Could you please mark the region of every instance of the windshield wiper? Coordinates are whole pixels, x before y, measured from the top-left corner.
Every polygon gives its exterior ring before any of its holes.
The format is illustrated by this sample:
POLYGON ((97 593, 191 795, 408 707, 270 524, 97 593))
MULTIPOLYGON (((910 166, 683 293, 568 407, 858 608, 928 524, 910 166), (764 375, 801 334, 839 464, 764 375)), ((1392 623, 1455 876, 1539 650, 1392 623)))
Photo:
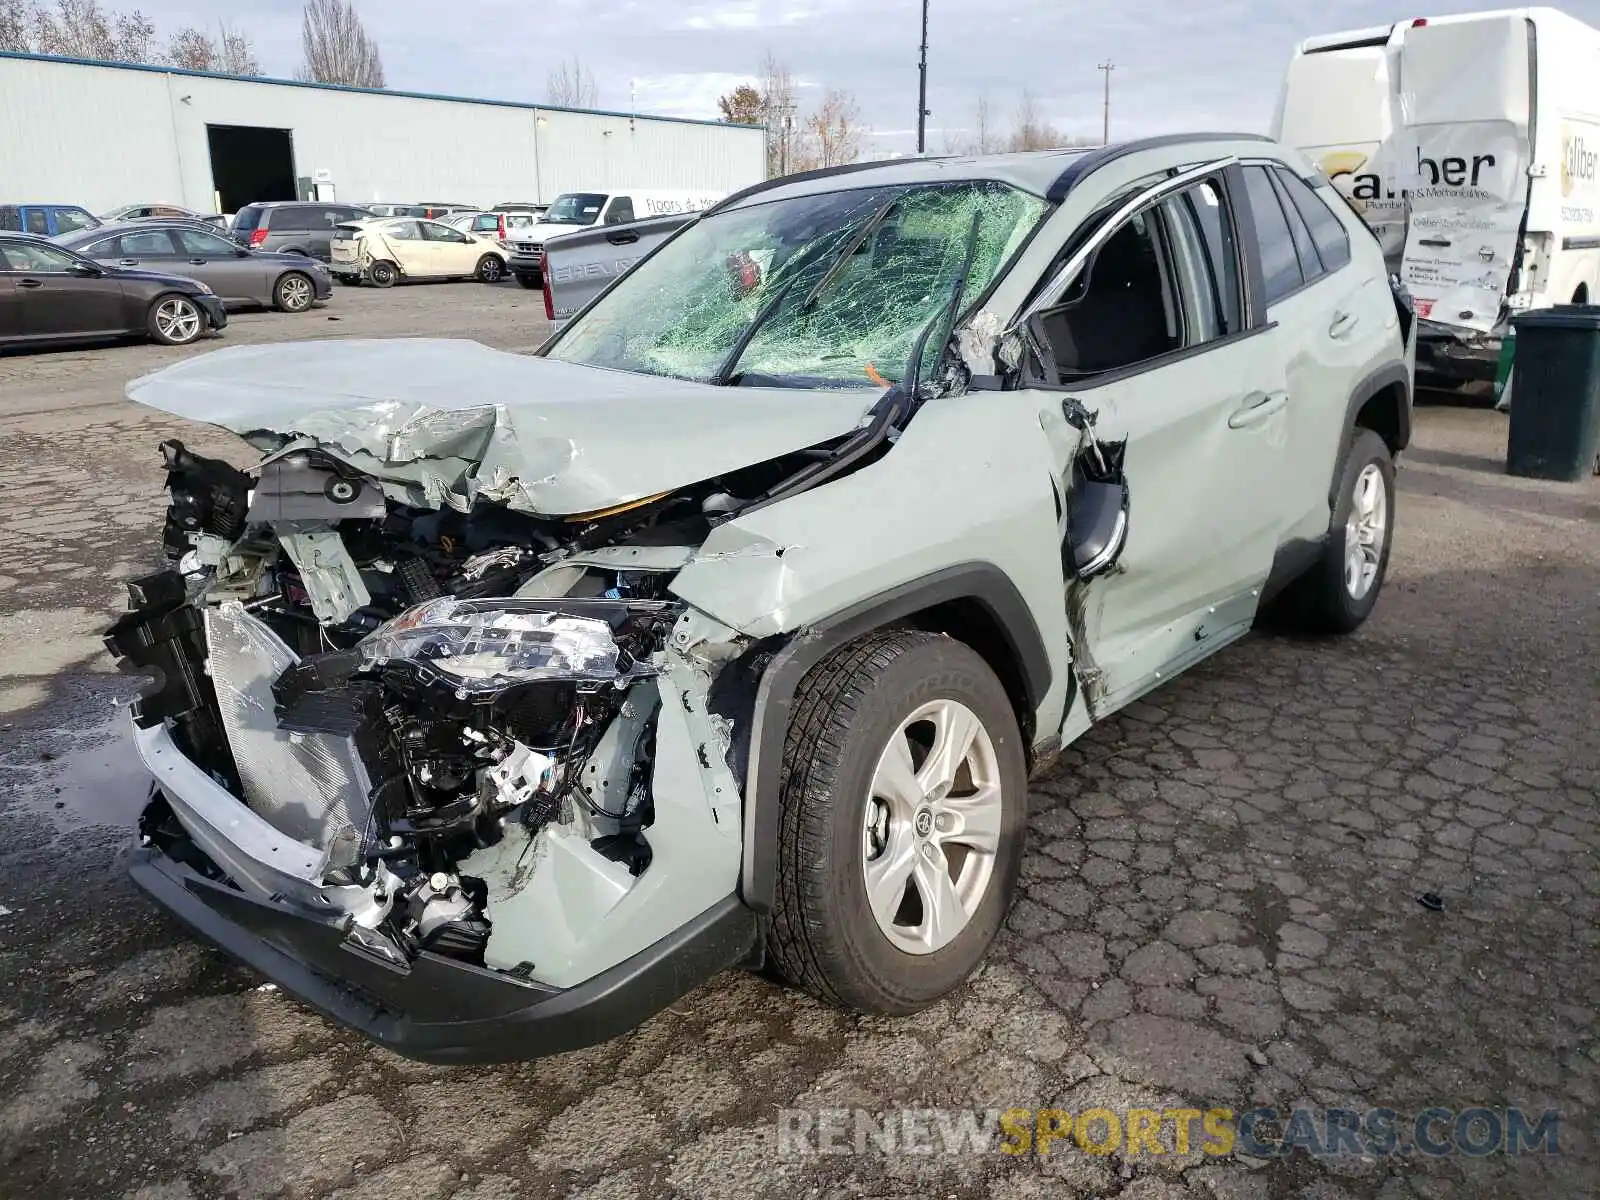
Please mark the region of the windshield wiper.
POLYGON ((964 297, 967 279, 975 262, 982 212, 975 211, 969 231, 963 261, 953 281, 950 299, 919 336, 902 373, 903 390, 914 405, 921 380, 921 364, 926 345, 935 329, 942 325, 946 328, 940 343, 941 347, 949 340, 964 297))
POLYGON ((846 244, 820 279, 810 290, 797 308, 797 314, 802 315, 810 311, 821 294, 847 266, 850 259, 872 234, 877 230, 903 197, 903 193, 894 196, 881 206, 853 237, 846 244))
MULTIPOLYGON (((758 312, 742 333, 709 381, 723 387, 731 382, 736 365, 761 328, 771 317, 799 280, 801 272, 819 258, 822 251, 815 245, 802 252, 792 269, 791 277, 758 312)), ((901 196, 897 195, 880 207, 857 234, 848 239, 823 277, 807 296, 802 305, 802 312, 833 276, 837 267, 859 246, 864 238, 884 218, 901 196)))

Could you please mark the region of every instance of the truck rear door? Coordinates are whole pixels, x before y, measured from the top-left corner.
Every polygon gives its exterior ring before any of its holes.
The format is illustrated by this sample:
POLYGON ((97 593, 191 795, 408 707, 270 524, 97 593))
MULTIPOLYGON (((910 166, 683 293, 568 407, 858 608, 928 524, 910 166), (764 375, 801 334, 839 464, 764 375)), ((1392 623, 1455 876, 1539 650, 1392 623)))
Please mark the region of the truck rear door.
POLYGON ((1500 317, 1528 200, 1532 110, 1530 24, 1524 16, 1508 14, 1431 22, 1406 28, 1401 48, 1400 85, 1408 147, 1414 157, 1410 183, 1410 218, 1401 277, 1415 298, 1417 316, 1443 324, 1488 332, 1500 317))
POLYGON ((552 319, 559 324, 570 318, 613 282, 693 218, 693 214, 673 214, 621 225, 601 225, 551 238, 545 243, 543 268, 552 319))

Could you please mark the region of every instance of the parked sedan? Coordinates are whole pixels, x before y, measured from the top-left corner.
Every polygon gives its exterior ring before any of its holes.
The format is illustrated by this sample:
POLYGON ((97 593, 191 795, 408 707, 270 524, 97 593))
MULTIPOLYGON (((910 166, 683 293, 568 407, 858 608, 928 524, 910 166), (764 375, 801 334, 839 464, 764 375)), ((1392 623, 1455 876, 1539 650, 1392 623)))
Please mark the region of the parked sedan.
POLYGON ((136 204, 127 205, 100 216, 100 220, 107 224, 154 219, 185 218, 202 222, 220 229, 227 230, 227 218, 221 214, 204 214, 181 206, 169 204, 136 204))
POLYGON ((337 226, 331 243, 332 273, 347 282, 369 281, 379 287, 389 287, 402 279, 476 278, 484 282, 495 283, 506 277, 506 251, 496 241, 434 221, 414 218, 388 218, 348 223, 337 226))
POLYGON ((205 283, 160 272, 104 265, 40 237, 16 233, 0 233, 0 345, 142 336, 170 345, 184 345, 196 340, 209 329, 221 330, 227 323, 227 311, 205 283))
POLYGON ((150 220, 113 225, 63 236, 56 242, 100 263, 132 268, 143 268, 183 275, 206 283, 227 306, 257 305, 273 307, 285 312, 302 312, 332 295, 332 280, 326 267, 318 260, 288 253, 250 250, 190 220, 150 220))

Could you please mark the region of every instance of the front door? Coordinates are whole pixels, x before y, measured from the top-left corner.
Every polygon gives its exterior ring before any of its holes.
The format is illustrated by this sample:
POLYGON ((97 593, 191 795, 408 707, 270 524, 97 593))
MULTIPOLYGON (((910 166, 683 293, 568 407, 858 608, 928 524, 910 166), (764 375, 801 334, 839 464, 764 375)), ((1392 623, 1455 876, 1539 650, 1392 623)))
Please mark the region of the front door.
POLYGON ((479 252, 477 243, 462 233, 438 221, 419 221, 431 265, 430 273, 439 276, 459 276, 472 274, 475 270, 479 252))
POLYGON ((1096 415, 1095 435, 1122 460, 1130 497, 1127 543, 1113 570, 1089 580, 1069 582, 1067 601, 1078 673, 1092 715, 1099 719, 1249 629, 1285 523, 1287 389, 1279 340, 1246 295, 1247 256, 1240 253, 1234 207, 1241 185, 1236 164, 1197 169, 1161 182, 1119 206, 1096 235, 1067 260, 1049 307, 1038 308, 1026 325, 1037 346, 1040 418, 1056 449, 1065 510, 1070 513, 1072 469, 1084 443, 1062 414, 1064 401, 1076 401, 1096 415))
POLYGON ((5 277, 20 303, 21 333, 26 337, 108 335, 127 331, 131 323, 124 310, 123 290, 114 276, 89 274, 97 269, 58 248, 48 245, 11 242, 5 246, 5 257, 11 268, 5 277))
POLYGON ((267 299, 268 268, 264 260, 249 253, 241 253, 240 248, 226 239, 199 229, 175 228, 170 231, 182 254, 176 273, 202 280, 227 303, 261 303, 267 299))

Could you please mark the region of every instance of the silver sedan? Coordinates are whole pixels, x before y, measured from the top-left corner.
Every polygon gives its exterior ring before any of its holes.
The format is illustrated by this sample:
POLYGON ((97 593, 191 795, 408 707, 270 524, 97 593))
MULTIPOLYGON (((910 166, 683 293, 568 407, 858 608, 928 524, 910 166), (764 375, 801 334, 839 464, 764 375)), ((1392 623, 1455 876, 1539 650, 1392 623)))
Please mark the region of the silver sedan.
POLYGON ((332 280, 324 263, 301 255, 252 250, 236 244, 198 221, 146 219, 60 235, 57 243, 97 261, 116 266, 155 270, 203 281, 229 307, 264 305, 288 312, 303 312, 332 295, 332 280))

